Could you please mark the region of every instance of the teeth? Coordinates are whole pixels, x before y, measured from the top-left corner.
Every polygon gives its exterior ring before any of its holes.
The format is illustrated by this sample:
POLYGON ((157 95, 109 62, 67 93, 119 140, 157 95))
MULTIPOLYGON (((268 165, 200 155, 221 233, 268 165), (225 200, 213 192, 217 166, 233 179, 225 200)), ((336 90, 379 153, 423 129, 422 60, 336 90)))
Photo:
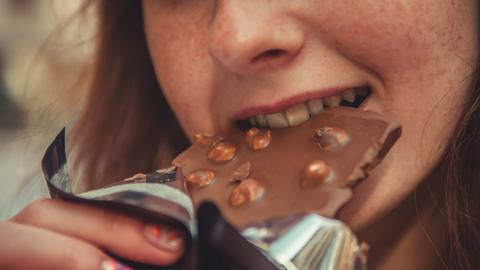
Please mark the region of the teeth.
POLYGON ((280 113, 267 114, 266 117, 267 121, 269 126, 273 128, 280 128, 287 127, 288 125, 288 121, 286 117, 285 113, 282 112, 280 113))
POLYGON ((355 101, 355 91, 353 89, 349 89, 342 93, 343 100, 344 99, 349 102, 352 103, 355 101))
POLYGON ((321 112, 324 108, 323 102, 322 98, 317 98, 315 99, 314 99, 307 101, 307 105, 309 109, 310 115, 316 115, 321 112))
POLYGON ((281 128, 291 126, 296 126, 308 120, 312 116, 316 115, 323 111, 325 106, 328 107, 338 107, 343 99, 351 103, 355 101, 357 95, 362 96, 367 96, 370 90, 366 87, 360 87, 362 88, 349 89, 338 95, 321 98, 317 98, 309 100, 303 103, 300 103, 288 109, 284 112, 281 112, 269 114, 259 114, 249 118, 250 124, 253 126, 277 128, 281 128))
POLYGON ((309 119, 309 111, 307 106, 303 103, 300 103, 286 110, 286 116, 288 123, 289 126, 296 126, 304 122, 309 119))
POLYGON ((336 107, 340 105, 342 98, 340 95, 336 95, 334 96, 325 97, 324 100, 324 104, 329 107, 336 107))
POLYGON ((258 124, 262 127, 266 127, 268 123, 267 122, 266 116, 264 114, 260 114, 256 116, 257 120, 256 118, 258 124))

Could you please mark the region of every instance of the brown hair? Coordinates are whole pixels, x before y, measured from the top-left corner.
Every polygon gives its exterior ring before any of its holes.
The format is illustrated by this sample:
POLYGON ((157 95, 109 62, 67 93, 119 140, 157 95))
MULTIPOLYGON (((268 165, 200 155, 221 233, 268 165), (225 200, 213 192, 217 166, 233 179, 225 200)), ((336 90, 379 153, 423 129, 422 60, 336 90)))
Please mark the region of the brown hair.
MULTIPOLYGON (((445 175, 442 180, 443 190, 443 208, 445 213, 448 232, 448 241, 449 253, 447 257, 449 266, 453 269, 480 269, 480 70, 477 68, 472 84, 473 86, 470 94, 471 98, 467 103, 462 117, 459 121, 450 146, 446 153, 442 165, 445 164, 445 175)), ((479 63, 480 59, 476 61, 479 63)))
MULTIPOLYGON (((98 1, 99 29, 98 45, 91 87, 84 110, 74 130, 73 139, 76 161, 86 172, 82 178, 91 180, 89 188, 95 187, 124 178, 138 172, 143 172, 169 165, 169 160, 187 145, 187 141, 160 91, 148 52, 143 27, 141 1, 119 0, 117 1, 98 1)), ((448 254, 444 254, 449 269, 480 269, 480 263, 480 138, 480 71, 474 77, 471 95, 443 161, 446 172, 442 180, 444 194, 441 207, 445 213, 448 230, 449 249, 448 254)))
POLYGON ((146 172, 167 166, 174 155, 187 145, 187 141, 170 109, 162 95, 153 70, 144 36, 141 5, 141 1, 130 1, 98 1, 99 23, 97 48, 90 91, 87 95, 84 108, 69 140, 75 153, 75 166, 81 168, 81 178, 90 180, 86 188, 98 187, 112 181, 123 179, 137 172, 146 172))

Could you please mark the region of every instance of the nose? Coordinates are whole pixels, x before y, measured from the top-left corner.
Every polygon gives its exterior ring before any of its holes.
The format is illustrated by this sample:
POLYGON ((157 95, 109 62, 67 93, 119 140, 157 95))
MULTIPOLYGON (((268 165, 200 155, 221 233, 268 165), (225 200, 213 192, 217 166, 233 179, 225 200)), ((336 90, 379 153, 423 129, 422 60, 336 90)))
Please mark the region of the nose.
POLYGON ((304 34, 299 23, 293 17, 289 17, 287 12, 283 12, 276 7, 272 8, 264 3, 269 1, 218 0, 216 10, 209 27, 208 45, 210 54, 215 62, 234 73, 243 74, 278 68, 292 61, 300 52, 304 42, 304 34))

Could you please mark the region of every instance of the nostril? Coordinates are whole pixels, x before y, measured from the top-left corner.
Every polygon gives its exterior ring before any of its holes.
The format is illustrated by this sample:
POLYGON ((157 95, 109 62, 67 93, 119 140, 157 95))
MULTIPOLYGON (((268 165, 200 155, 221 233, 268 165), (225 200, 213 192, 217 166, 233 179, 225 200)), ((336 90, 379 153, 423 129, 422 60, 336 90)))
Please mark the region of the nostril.
POLYGON ((277 58, 287 53, 286 52, 286 51, 279 49, 270 49, 256 56, 252 59, 252 62, 256 62, 260 60, 265 60, 275 58, 277 58))

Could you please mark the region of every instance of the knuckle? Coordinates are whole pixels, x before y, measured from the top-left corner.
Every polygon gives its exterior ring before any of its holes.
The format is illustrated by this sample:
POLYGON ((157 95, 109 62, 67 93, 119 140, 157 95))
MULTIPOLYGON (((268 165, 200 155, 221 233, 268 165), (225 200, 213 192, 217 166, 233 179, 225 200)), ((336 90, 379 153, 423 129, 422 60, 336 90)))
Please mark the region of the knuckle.
POLYGON ((39 221, 39 220, 44 212, 45 211, 52 205, 52 201, 53 200, 44 198, 45 199, 39 199, 33 202, 28 205, 23 209, 17 215, 12 218, 12 221, 20 223, 29 223, 39 221))

